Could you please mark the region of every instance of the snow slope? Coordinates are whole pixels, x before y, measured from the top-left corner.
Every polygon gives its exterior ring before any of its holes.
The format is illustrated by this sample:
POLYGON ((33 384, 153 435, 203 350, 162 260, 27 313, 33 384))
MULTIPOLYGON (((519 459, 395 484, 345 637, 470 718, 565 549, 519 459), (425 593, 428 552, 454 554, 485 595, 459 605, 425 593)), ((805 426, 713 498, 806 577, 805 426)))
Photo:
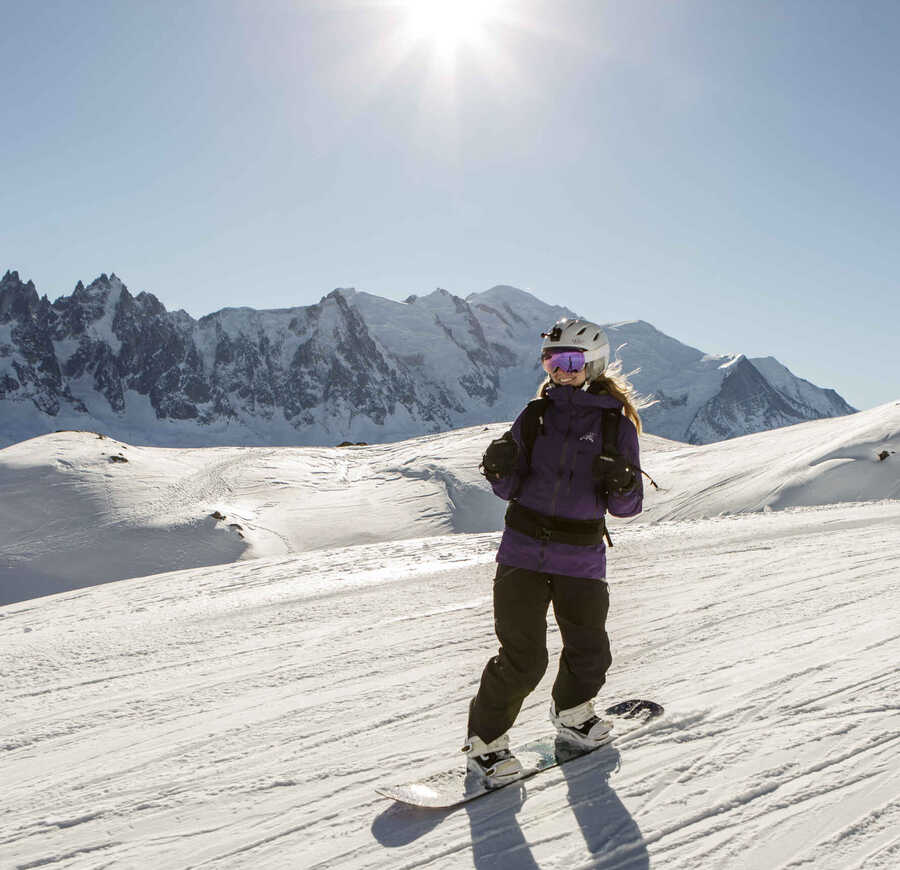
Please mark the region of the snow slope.
MULTIPOLYGON (((0 853, 3 867, 267 868, 569 870, 576 868, 792 868, 889 870, 900 864, 900 632, 896 615, 900 581, 900 502, 888 500, 620 528, 611 560, 613 666, 603 699, 649 696, 666 704, 666 717, 608 748, 452 812, 418 812, 378 797, 373 786, 459 759, 466 709, 482 666, 495 649, 490 606, 495 533, 455 535, 334 549, 123 581, 7 606, 0 611, 0 754, 0 853)), ((544 732, 552 668, 524 708, 513 737, 523 740, 544 732)), ((551 662, 559 649, 558 632, 550 625, 551 662)), ((356 523, 349 512, 331 522, 356 523)))
POLYGON ((701 517, 722 514, 900 497, 900 401, 840 418, 814 421, 700 447, 671 446, 675 448, 657 454, 652 447, 642 465, 651 469, 665 491, 657 498, 649 498, 641 521, 701 517), (884 450, 888 455, 884 461, 878 459, 884 450))
MULTIPOLYGON (((667 716, 603 750, 454 812, 417 812, 378 797, 373 787, 458 761, 468 702, 494 649, 490 585, 503 505, 489 493, 477 471, 478 457, 500 424, 372 447, 167 449, 135 447, 85 431, 51 434, 0 451, 0 578, 6 605, 0 608, 0 866, 13 868, 56 867, 276 868, 570 870, 574 868, 817 868, 893 868, 900 864, 900 638, 896 604, 900 590, 900 404, 696 448, 648 436, 642 463, 660 481, 642 517, 614 524, 610 565, 613 666, 601 700, 648 696, 665 704, 667 716)), ((512 736, 523 741, 544 732, 552 668, 525 706, 512 736)), ((559 634, 550 617, 551 662, 559 652, 559 634)))
MULTIPOLYGON (((65 432, 41 437, 0 450, 0 604, 102 582, 245 559, 286 556, 312 550, 459 532, 487 532, 502 529, 504 504, 493 496, 477 469, 485 445, 508 425, 492 424, 385 445, 344 448, 239 448, 165 449, 129 445, 88 432, 65 432)), ((662 487, 660 493, 648 489, 644 514, 635 523, 715 516, 721 514, 900 497, 900 401, 845 417, 815 421, 703 446, 686 445, 651 436, 642 438, 642 465, 662 487), (886 449, 889 458, 881 463, 876 456, 886 449)))

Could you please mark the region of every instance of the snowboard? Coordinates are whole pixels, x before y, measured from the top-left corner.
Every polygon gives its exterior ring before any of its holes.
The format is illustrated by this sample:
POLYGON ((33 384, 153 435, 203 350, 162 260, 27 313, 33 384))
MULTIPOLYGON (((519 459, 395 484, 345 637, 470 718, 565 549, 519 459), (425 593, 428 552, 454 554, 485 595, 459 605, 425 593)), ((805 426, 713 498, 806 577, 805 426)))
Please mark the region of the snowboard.
MULTIPOLYGON (((538 773, 611 745, 620 734, 611 733, 608 741, 591 748, 582 747, 565 740, 554 733, 517 746, 512 750, 525 769, 523 775, 507 783, 494 786, 488 785, 480 775, 463 767, 440 771, 417 780, 398 785, 377 787, 376 792, 385 797, 414 806, 435 809, 452 808, 492 792, 520 782, 538 773)), ((663 714, 664 708, 657 702, 635 699, 618 703, 604 710, 606 716, 615 719, 630 720, 640 725, 663 714)))

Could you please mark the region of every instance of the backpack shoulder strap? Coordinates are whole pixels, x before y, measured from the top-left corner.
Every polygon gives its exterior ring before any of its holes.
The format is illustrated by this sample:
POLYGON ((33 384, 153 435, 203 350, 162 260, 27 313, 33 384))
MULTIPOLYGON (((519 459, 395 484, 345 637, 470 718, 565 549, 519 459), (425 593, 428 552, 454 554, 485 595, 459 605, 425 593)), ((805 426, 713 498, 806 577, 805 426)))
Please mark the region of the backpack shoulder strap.
POLYGON ((604 408, 602 411, 602 446, 601 450, 603 455, 612 456, 619 454, 618 445, 618 431, 622 413, 620 408, 604 408))
POLYGON ((524 410, 521 422, 521 434, 526 458, 530 468, 531 457, 535 441, 543 426, 543 416, 550 400, 545 397, 531 400, 524 410))
MULTIPOLYGON (((618 431, 622 413, 621 408, 603 408, 601 422, 601 454, 605 456, 620 456, 618 448, 618 431)), ((611 548, 613 544, 608 529, 604 526, 604 534, 608 544, 611 548)))

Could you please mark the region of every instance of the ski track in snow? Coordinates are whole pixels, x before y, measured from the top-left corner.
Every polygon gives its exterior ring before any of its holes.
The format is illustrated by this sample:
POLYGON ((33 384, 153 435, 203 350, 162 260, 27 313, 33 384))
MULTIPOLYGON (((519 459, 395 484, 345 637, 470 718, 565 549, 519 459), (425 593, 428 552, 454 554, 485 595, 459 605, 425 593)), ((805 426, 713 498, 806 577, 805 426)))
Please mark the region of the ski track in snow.
MULTIPOLYGON (((84 589, 0 608, 0 767, 0 863, 5 867, 370 868, 560 868, 895 868, 900 860, 900 633, 896 605, 900 584, 900 502, 884 502, 630 527, 618 531, 610 560, 613 666, 602 699, 647 696, 666 704, 665 717, 622 736, 617 744, 452 812, 419 811, 382 799, 373 787, 461 760, 467 702, 496 643, 492 633, 491 586, 497 534, 472 534, 375 544, 184 571, 84 589)), ((513 739, 527 740, 547 731, 546 709, 560 640, 550 614, 551 669, 523 709, 513 739)), ((189 501, 207 484, 202 476, 183 485, 189 501)))

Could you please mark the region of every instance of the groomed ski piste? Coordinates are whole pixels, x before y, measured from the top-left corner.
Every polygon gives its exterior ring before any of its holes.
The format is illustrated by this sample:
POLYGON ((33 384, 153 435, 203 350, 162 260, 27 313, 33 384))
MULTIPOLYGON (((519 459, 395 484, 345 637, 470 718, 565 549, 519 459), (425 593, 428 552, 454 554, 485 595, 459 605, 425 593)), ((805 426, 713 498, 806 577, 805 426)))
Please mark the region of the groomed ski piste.
MULTIPOLYGON (((420 811, 379 797, 374 788, 462 761, 466 708, 485 661, 496 649, 491 612, 491 583, 503 509, 477 474, 479 454, 501 426, 480 427, 375 447, 173 450, 126 445, 85 431, 52 434, 0 450, 0 770, 0 866, 14 868, 504 868, 896 868, 900 857, 900 402, 863 412, 695 448, 646 436, 642 463, 663 489, 647 491, 645 515, 633 521, 612 521, 610 632, 615 660, 601 702, 644 696, 665 704, 666 716, 620 738, 615 745, 451 811, 420 811)), ((559 637, 550 613, 551 667, 512 731, 516 743, 548 732, 547 707, 559 637)))

